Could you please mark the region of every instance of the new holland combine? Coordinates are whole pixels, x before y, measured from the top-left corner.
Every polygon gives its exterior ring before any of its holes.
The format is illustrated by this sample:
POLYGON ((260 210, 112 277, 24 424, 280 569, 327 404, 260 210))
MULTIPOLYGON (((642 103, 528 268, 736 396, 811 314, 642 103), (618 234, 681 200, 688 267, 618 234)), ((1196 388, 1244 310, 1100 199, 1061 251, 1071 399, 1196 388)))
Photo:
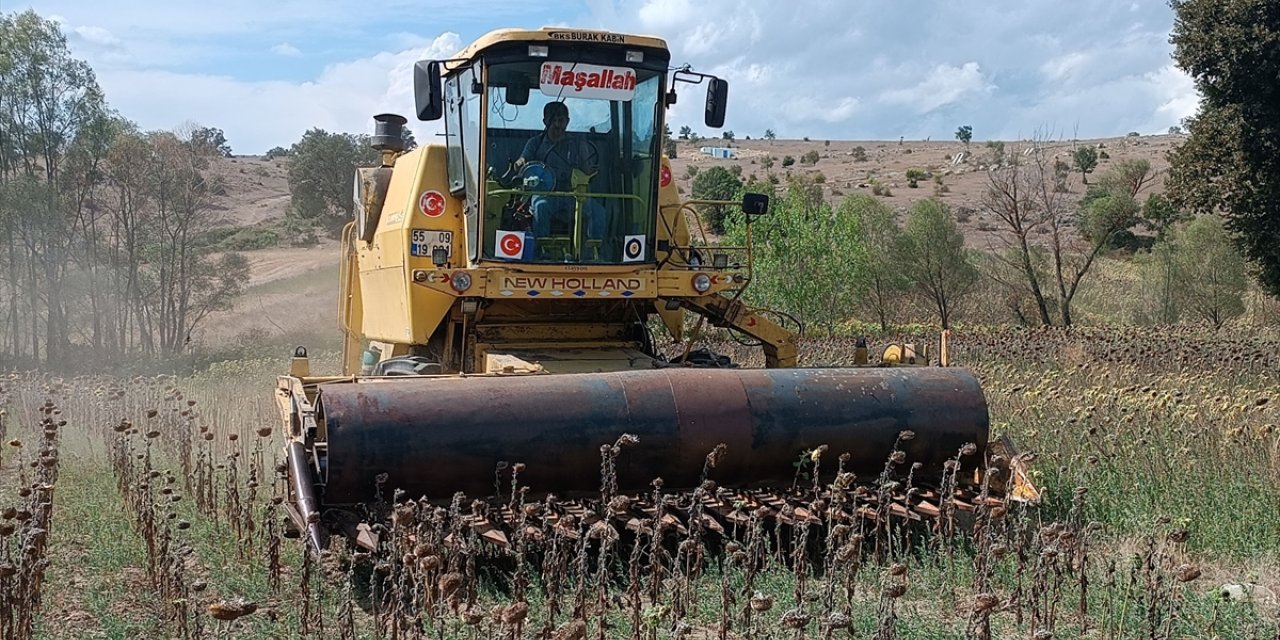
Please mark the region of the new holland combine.
MULTIPOLYGON (((666 110, 691 86, 705 87, 705 125, 723 126, 729 85, 723 79, 672 66, 665 41, 651 37, 551 28, 492 31, 450 59, 419 62, 414 69, 417 118, 443 121, 443 141, 404 151, 401 115, 379 114, 372 143, 382 154, 381 166, 357 170, 354 218, 343 234, 339 318, 345 338, 342 375, 312 376, 304 349, 277 388, 284 425, 293 522, 317 551, 336 533, 372 549, 378 546, 375 522, 397 496, 447 504, 459 493, 494 504, 469 522, 500 545, 514 519, 501 494, 515 468, 528 491, 557 496, 556 506, 522 514, 522 522, 552 521, 565 515, 630 521, 666 508, 675 519, 689 517, 688 499, 703 501, 702 517, 729 523, 748 510, 787 521, 824 493, 849 492, 847 516, 928 519, 954 508, 971 510, 983 485, 993 500, 1037 498, 1008 446, 990 442, 987 405, 976 377, 961 367, 921 366, 909 345, 891 345, 887 362, 844 368, 797 368, 795 336, 742 298, 751 280, 750 246, 717 247, 693 240, 686 211, 698 202, 680 200, 663 147, 666 110), (674 342, 685 340, 686 317, 697 317, 760 344, 766 368, 738 368, 717 357, 663 356, 653 331, 667 331, 674 342), (911 474, 916 490, 888 495, 864 489, 877 478, 911 474), (819 477, 797 482, 797 460, 825 457, 819 477), (656 478, 679 500, 657 505, 646 499, 656 478), (867 500, 894 502, 869 510, 867 500), (602 462, 612 475, 602 488, 602 462)), ((737 205, 748 218, 767 215, 768 198, 749 194, 737 205)), ((946 365, 945 345, 934 354, 946 365)))

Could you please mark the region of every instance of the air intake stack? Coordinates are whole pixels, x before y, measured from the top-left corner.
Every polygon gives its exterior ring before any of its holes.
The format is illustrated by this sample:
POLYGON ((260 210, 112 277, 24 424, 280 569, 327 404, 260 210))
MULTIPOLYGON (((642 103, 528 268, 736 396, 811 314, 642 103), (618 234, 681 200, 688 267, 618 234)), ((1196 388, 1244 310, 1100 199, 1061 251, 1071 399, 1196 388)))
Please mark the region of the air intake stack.
POLYGON ((393 158, 405 149, 403 134, 403 129, 407 121, 406 117, 391 113, 374 115, 375 125, 375 130, 371 140, 371 148, 382 152, 382 166, 391 166, 393 158))

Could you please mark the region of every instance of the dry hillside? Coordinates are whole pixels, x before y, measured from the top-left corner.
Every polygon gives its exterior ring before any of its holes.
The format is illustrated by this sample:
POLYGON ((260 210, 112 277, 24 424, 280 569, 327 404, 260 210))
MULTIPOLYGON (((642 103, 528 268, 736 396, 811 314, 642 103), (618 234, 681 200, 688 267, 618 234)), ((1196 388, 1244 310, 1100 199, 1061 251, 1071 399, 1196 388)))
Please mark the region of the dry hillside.
MULTIPOLYGON (((956 166, 951 160, 966 147, 958 141, 906 141, 774 140, 741 139, 731 142, 738 157, 722 160, 699 152, 699 147, 724 145, 724 140, 681 141, 672 171, 686 196, 691 190, 690 165, 702 170, 716 165, 741 165, 743 177, 766 178, 765 157, 775 159, 771 171, 780 175, 822 172, 824 195, 832 202, 847 194, 869 193, 872 179, 888 187, 892 195, 879 196, 901 213, 917 200, 938 195, 955 210, 967 206, 974 214, 959 224, 970 247, 987 248, 996 220, 983 211, 982 202, 987 183, 985 170, 991 153, 984 140, 971 142, 967 161, 956 166), (906 172, 914 167, 942 177, 945 193, 930 179, 920 181, 918 189, 907 188, 906 172), (821 156, 815 165, 801 165, 800 158, 813 150, 821 156), (867 160, 858 162, 853 154, 856 147, 865 149, 867 160), (789 155, 798 160, 793 166, 782 168, 782 159, 789 155)), ((314 247, 300 248, 285 246, 246 252, 252 267, 251 283, 236 309, 212 316, 195 338, 205 347, 229 343, 274 344, 292 341, 335 344, 336 338, 337 244, 330 239, 314 247)), ((227 225, 249 225, 283 217, 288 206, 287 159, 268 160, 255 156, 238 156, 221 160, 216 168, 227 180, 226 194, 216 202, 227 225)), ((1180 136, 1164 135, 1046 143, 1058 157, 1069 163, 1075 144, 1099 145, 1111 158, 1100 161, 1094 175, 1104 172, 1110 165, 1127 158, 1147 158, 1158 176, 1147 192, 1162 192, 1167 151, 1181 140, 1180 136)), ((1027 143, 1005 142, 1006 153, 1027 148, 1027 143)))

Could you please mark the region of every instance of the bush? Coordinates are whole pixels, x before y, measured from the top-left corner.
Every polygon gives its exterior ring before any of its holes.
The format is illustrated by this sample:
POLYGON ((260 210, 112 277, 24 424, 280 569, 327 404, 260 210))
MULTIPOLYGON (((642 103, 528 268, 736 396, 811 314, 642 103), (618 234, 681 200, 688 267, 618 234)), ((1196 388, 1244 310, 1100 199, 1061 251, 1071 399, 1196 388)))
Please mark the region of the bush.
MULTIPOLYGON (((701 173, 693 180, 692 187, 694 199, 705 200, 730 200, 736 197, 741 190, 743 185, 739 177, 729 170, 722 166, 714 166, 701 173)), ((725 206, 704 206, 701 211, 708 225, 716 234, 724 233, 724 226, 725 206)))
POLYGON ((795 158, 787 154, 782 160, 782 167, 789 167, 795 164, 795 158))
POLYGON ((819 153, 815 150, 808 151, 801 158, 801 164, 814 165, 819 161, 820 157, 819 153))
POLYGON ((264 249, 278 245, 280 241, 280 236, 275 230, 249 227, 240 229, 220 242, 218 248, 225 251, 246 251, 264 249))
POLYGON ((867 153, 865 148, 861 146, 857 146, 851 150, 851 154, 855 162, 863 162, 867 160, 867 153))

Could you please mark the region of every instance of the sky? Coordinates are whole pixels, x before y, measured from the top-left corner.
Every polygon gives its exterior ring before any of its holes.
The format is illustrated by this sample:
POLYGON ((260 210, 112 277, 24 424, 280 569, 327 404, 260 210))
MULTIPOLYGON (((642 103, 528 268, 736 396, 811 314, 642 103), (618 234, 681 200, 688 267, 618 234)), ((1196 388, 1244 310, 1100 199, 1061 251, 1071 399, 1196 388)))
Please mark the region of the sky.
MULTIPOLYGON (((259 154, 275 146, 288 147, 311 128, 357 133, 372 133, 372 114, 389 111, 413 116, 411 67, 416 60, 448 57, 489 30, 504 27, 572 26, 660 36, 669 43, 673 63, 725 78, 730 84, 727 125, 739 139, 773 130, 778 137, 846 140, 952 138, 960 125, 973 126, 973 139, 1087 138, 1164 132, 1195 112, 1199 100, 1191 79, 1173 64, 1168 38, 1174 17, 1165 0, 793 0, 786 2, 751 0, 378 0, 217 0, 0 0, 2 14, 30 9, 61 24, 73 54, 92 65, 110 106, 148 131, 206 125, 222 129, 236 154, 259 154)), ((686 124, 704 137, 720 134, 701 125, 701 95, 687 89, 667 117, 674 131, 686 124)), ((437 124, 412 122, 420 143, 437 135, 437 124)))

